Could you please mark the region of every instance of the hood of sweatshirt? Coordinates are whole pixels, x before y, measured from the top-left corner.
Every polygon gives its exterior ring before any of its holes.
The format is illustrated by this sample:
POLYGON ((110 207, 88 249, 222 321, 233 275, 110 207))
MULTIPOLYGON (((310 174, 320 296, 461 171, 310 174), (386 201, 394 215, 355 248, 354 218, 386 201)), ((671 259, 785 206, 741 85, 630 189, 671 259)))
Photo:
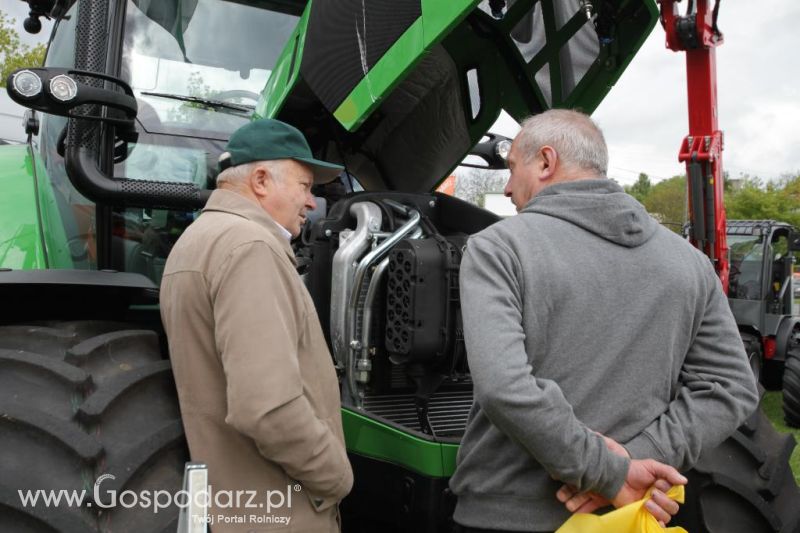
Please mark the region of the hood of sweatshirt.
POLYGON ((642 245, 652 237, 659 224, 650 216, 642 205, 629 195, 616 183, 608 179, 583 179, 554 184, 544 189, 525 206, 520 213, 539 213, 564 220, 582 228, 608 241, 631 248, 642 245))

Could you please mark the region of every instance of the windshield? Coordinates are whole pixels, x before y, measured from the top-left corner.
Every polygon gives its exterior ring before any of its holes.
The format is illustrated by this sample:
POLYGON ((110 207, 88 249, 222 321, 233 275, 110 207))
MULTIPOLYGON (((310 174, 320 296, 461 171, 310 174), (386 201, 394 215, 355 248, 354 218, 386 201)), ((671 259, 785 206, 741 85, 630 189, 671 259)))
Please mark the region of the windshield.
MULTIPOLYGON (((132 86, 139 105, 135 137, 117 148, 113 175, 130 179, 193 183, 199 188, 213 188, 217 172, 217 161, 231 133, 247 122, 276 61, 298 20, 296 16, 251 6, 246 2, 215 0, 128 0, 120 76, 132 86)), ((146 274, 158 285, 168 252, 182 231, 195 217, 194 213, 136 208, 117 208, 112 217, 112 265, 115 269, 146 274)))
POLYGON ((218 0, 128 0, 121 76, 132 85, 139 104, 138 123, 147 132, 197 136, 224 140, 248 118, 264 87, 276 60, 298 20, 296 16, 234 2, 218 0), (215 105, 214 101, 240 105, 228 106, 215 105), (181 97, 196 97, 192 102, 181 97))
POLYGON ((753 300, 760 300, 762 291, 763 245, 763 237, 748 235, 728 235, 727 240, 729 251, 730 268, 729 289, 729 297, 734 298, 753 300))

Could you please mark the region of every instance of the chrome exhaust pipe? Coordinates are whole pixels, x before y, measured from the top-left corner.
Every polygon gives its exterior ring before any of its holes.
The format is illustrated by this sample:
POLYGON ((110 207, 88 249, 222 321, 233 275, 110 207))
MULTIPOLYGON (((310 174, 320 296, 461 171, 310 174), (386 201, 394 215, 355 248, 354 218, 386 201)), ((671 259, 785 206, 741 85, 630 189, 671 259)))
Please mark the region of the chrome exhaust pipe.
POLYGON ((368 249, 375 233, 380 232, 382 217, 381 209, 374 202, 360 202, 352 204, 349 211, 357 220, 356 229, 352 231, 343 231, 340 235, 340 248, 335 252, 332 262, 331 299, 330 308, 330 332, 333 350, 333 355, 338 369, 345 370, 350 347, 348 333, 350 329, 346 321, 348 300, 358 264, 358 258, 368 249))
POLYGON ((376 266, 370 279, 364 303, 362 316, 361 339, 361 353, 360 358, 355 361, 355 382, 358 384, 366 384, 369 380, 372 367, 369 350, 370 350, 371 342, 370 336, 374 303, 380 283, 389 265, 389 259, 387 256, 376 266))
POLYGON ((356 378, 356 367, 355 362, 362 349, 362 343, 357 334, 357 321, 358 301, 361 294, 368 269, 383 258, 395 245, 418 228, 422 217, 417 210, 402 207, 403 211, 409 215, 409 220, 390 236, 365 256, 360 262, 355 270, 344 321, 348 340, 345 360, 345 370, 346 378, 343 389, 343 400, 348 394, 357 407, 361 407, 363 403, 363 392, 359 390, 356 378))

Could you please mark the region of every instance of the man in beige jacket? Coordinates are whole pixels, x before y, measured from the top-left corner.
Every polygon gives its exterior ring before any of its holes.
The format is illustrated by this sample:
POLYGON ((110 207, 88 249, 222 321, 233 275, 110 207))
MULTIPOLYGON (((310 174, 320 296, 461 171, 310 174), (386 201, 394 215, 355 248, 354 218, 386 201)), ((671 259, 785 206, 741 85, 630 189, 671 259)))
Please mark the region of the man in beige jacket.
POLYGON ((215 189, 198 219, 181 236, 168 258, 161 287, 161 313, 168 340, 182 414, 192 460, 208 464, 210 491, 209 517, 213 533, 272 531, 278 529, 295 532, 335 532, 339 530, 338 503, 351 489, 353 479, 344 444, 337 377, 312 301, 296 271, 290 238, 298 234, 315 202, 310 190, 313 183, 332 180, 342 167, 315 160, 301 132, 277 120, 257 120, 234 132, 220 161, 221 172, 215 189))

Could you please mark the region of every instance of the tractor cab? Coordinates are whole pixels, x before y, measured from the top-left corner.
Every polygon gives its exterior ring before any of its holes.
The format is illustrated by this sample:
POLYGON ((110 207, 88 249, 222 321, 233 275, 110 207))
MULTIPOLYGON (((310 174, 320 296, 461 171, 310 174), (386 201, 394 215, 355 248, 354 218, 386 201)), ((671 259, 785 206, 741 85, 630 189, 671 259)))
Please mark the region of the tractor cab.
MULTIPOLYGON (((782 365, 792 344, 797 321, 794 310, 795 279, 793 275, 797 244, 798 230, 787 223, 770 220, 758 221, 730 220, 726 223, 730 265, 729 303, 740 329, 748 338, 753 337, 762 345, 764 361, 770 371, 777 364, 782 365)), ((769 381, 771 371, 763 377, 769 381)), ((775 386, 780 386, 779 379, 775 379, 775 386)))
MULTIPOLYGON (((109 269, 142 274, 158 284, 167 254, 182 230, 196 217, 196 205, 185 202, 181 209, 159 209, 158 190, 172 185, 198 191, 214 188, 218 157, 231 133, 249 120, 280 53, 296 25, 303 8, 303 2, 286 2, 267 10, 258 2, 229 2, 221 0, 162 1, 134 0, 110 3, 102 9, 89 2, 55 2, 56 20, 44 68, 101 72, 129 86, 135 110, 124 121, 113 122, 117 109, 95 107, 90 113, 113 127, 96 128, 97 121, 84 121, 78 134, 93 137, 83 143, 92 153, 92 160, 68 169, 66 147, 75 145, 67 130, 68 118, 60 115, 86 112, 87 106, 72 107, 68 101, 49 101, 48 112, 34 114, 36 127, 30 127, 32 155, 46 214, 54 224, 24 252, 27 258, 11 268, 109 269), (137 196, 120 193, 113 200, 98 194, 86 178, 96 169, 127 182, 137 196), (92 23, 89 11, 102 12, 110 27, 106 37, 92 41, 92 52, 85 52, 89 30, 80 26, 92 23)), ((77 94, 93 85, 107 96, 119 87, 93 77, 74 87, 77 94)), ((30 106, 38 97, 15 93, 18 102, 30 106)))
POLYGON ((729 290, 729 299, 744 302, 731 305, 743 306, 741 313, 745 314, 746 302, 761 301, 766 315, 778 316, 792 314, 793 276, 794 252, 790 246, 796 229, 785 223, 773 221, 746 221, 734 220, 728 222, 728 237, 731 271, 729 290))

